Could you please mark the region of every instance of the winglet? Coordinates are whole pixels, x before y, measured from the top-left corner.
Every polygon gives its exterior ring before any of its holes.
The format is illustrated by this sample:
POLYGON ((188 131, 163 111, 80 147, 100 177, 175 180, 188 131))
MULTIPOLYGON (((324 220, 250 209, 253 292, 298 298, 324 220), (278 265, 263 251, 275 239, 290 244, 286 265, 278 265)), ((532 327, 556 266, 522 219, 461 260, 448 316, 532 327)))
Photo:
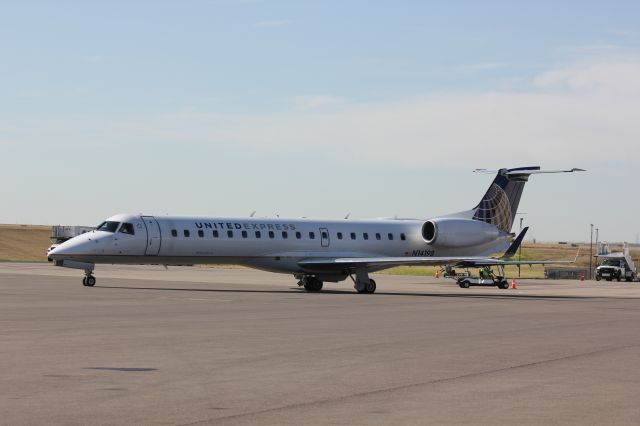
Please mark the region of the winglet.
POLYGON ((517 251, 523 240, 525 235, 530 227, 525 227, 520 233, 501 257, 501 259, 513 257, 517 251))

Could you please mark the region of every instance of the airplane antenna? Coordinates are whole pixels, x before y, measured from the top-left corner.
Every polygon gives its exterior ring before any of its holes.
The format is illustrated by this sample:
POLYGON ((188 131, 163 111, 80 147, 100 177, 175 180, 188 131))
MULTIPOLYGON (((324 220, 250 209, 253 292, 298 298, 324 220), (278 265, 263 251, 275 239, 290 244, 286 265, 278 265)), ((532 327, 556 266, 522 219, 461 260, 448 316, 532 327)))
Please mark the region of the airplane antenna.
POLYGON ((254 216, 256 213, 255 209, 250 215, 250 217, 254 217, 254 216))
POLYGON ((347 214, 344 218, 344 219, 348 219, 350 216, 350 212, 348 213, 347 214))

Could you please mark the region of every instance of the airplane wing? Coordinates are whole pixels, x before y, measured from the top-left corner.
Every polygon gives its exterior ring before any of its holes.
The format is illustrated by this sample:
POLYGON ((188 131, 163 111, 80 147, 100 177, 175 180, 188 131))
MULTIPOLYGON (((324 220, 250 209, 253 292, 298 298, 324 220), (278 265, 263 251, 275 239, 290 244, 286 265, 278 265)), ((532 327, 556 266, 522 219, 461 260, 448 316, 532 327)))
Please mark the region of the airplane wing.
POLYGON ((298 264, 304 267, 322 267, 326 268, 331 267, 354 268, 387 266, 389 267, 405 265, 416 265, 431 266, 456 264, 461 262, 490 261, 490 258, 482 257, 367 257, 347 257, 343 258, 311 258, 300 260, 298 264))
POLYGON ((298 262, 298 265, 309 268, 339 268, 350 269, 374 267, 415 266, 445 266, 468 267, 523 265, 532 265, 555 264, 575 263, 576 259, 572 260, 536 260, 508 261, 497 258, 485 257, 380 257, 358 258, 344 257, 346 258, 314 258, 304 259, 298 262))
POLYGON ((411 266, 440 266, 471 267, 521 265, 532 265, 555 264, 575 263, 579 254, 579 248, 574 260, 530 260, 518 261, 504 260, 514 256, 529 228, 525 227, 501 257, 462 256, 457 257, 361 257, 323 258, 312 258, 304 259, 298 262, 300 266, 308 268, 335 269, 350 269, 376 267, 411 266))

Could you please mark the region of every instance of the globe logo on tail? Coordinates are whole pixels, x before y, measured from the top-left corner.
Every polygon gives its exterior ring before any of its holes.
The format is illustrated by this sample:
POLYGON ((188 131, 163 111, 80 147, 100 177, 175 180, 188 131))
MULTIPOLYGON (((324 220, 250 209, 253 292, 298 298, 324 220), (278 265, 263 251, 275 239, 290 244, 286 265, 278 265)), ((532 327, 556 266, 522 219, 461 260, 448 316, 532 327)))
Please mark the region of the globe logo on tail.
POLYGON ((492 224, 502 231, 509 232, 512 225, 512 215, 511 204, 509 198, 503 189, 494 182, 476 208, 473 219, 492 224))

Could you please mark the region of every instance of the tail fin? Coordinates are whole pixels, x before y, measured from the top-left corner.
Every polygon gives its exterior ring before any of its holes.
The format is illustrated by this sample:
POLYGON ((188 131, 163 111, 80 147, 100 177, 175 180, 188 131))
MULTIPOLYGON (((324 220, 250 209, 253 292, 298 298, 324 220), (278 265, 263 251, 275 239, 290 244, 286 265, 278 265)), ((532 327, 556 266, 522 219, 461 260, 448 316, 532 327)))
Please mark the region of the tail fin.
MULTIPOLYGON (((512 226, 515 218, 522 193, 526 182, 531 174, 576 172, 585 170, 579 169, 542 171, 539 166, 533 166, 531 167, 524 167, 498 170, 495 178, 488 190, 477 206, 472 209, 474 220, 481 221, 495 225, 499 229, 506 232, 510 232, 512 226)), ((477 169, 476 172, 489 172, 488 170, 482 169, 477 169)))

